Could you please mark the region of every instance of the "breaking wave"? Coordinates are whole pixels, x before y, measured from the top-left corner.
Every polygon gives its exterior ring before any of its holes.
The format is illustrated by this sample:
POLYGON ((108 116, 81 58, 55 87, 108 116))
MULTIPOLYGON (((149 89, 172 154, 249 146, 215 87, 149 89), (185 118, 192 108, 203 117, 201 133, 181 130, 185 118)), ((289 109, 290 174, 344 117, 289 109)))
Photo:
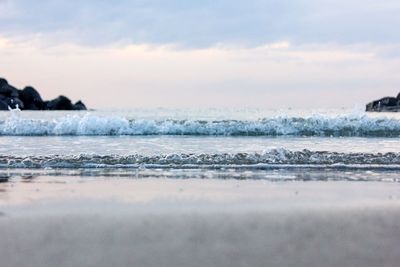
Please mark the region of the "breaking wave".
POLYGON ((182 135, 227 136, 294 136, 359 137, 400 137, 400 120, 391 118, 373 118, 364 114, 354 115, 342 115, 333 117, 325 115, 315 115, 308 117, 296 117, 280 116, 252 121, 232 120, 217 120, 213 121, 193 120, 130 120, 123 117, 103 117, 90 114, 67 116, 55 119, 41 120, 24 118, 16 112, 11 112, 11 116, 0 122, 0 135, 5 136, 88 136, 149 135, 182 135))
POLYGON ((72 169, 85 168, 159 168, 199 169, 202 168, 208 169, 229 168, 269 169, 274 168, 317 168, 352 169, 385 169, 400 170, 400 153, 387 153, 383 154, 379 153, 375 154, 371 153, 343 153, 320 151, 312 151, 306 150, 296 151, 292 151, 284 149, 273 149, 260 153, 241 153, 231 154, 227 153, 219 154, 175 154, 147 156, 138 154, 126 156, 114 155, 87 155, 65 156, 54 155, 48 156, 0 156, 0 168, 68 168, 72 169))

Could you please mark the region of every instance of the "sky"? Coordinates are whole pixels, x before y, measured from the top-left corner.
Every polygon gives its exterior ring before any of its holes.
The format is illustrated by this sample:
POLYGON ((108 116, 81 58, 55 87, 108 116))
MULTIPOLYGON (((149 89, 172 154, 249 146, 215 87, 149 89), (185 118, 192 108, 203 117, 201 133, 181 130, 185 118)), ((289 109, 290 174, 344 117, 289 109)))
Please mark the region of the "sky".
POLYGON ((38 89, 46 100, 64 94, 75 100, 81 99, 91 108, 171 107, 229 107, 288 108, 354 107, 383 96, 397 95, 400 90, 400 34, 400 0, 377 0, 210 0, 199 1, 169 0, 121 0, 117 1, 95 0, 78 1, 64 0, 0 0, 0 75, 17 87, 31 85, 38 89))

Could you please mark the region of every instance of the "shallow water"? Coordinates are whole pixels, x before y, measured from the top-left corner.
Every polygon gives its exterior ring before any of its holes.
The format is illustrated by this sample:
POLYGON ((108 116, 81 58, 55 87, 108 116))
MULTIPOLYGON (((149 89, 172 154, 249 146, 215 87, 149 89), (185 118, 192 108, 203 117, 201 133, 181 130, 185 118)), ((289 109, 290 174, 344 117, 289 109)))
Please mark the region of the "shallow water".
POLYGON ((212 154, 225 153, 261 153, 274 149, 283 149, 293 151, 299 151, 305 149, 316 151, 326 151, 344 153, 377 153, 400 152, 400 145, 399 138, 376 138, 340 137, 336 138, 326 137, 239 137, 203 136, 33 136, 1 136, 0 155, 9 155, 20 156, 29 155, 33 156, 94 154, 101 155, 129 155, 133 154, 148 155, 183 153, 212 154))
POLYGON ((347 180, 398 181, 396 175, 400 168, 400 115, 396 113, 365 113, 360 110, 261 110, 243 109, 233 110, 211 109, 198 110, 150 109, 135 109, 126 111, 52 112, 26 112, 16 111, 0 113, 0 171, 5 176, 18 170, 41 172, 41 176, 49 171, 74 172, 81 175, 88 174, 94 176, 108 171, 116 175, 134 177, 164 176, 170 178, 195 177, 209 177, 213 178, 230 177, 241 179, 292 180, 347 180))

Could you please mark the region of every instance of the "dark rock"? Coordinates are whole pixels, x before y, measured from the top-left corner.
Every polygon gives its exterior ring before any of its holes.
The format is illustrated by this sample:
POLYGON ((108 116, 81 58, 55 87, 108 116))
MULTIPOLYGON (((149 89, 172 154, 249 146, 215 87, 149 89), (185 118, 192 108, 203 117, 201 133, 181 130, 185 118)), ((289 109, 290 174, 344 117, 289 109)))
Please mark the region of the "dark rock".
POLYGON ((17 88, 10 86, 11 94, 10 92, 10 97, 15 98, 19 98, 19 90, 17 88))
POLYGON ((24 102, 26 111, 27 110, 40 110, 44 109, 44 104, 43 100, 38 91, 34 88, 30 86, 28 86, 19 92, 20 99, 24 102))
POLYGON ((62 95, 50 101, 44 101, 37 90, 30 86, 25 87, 23 90, 19 90, 8 83, 6 79, 0 77, 0 110, 8 110, 9 107, 14 109, 18 106, 20 109, 31 110, 85 110, 87 109, 83 102, 79 101, 74 104, 73 105, 70 99, 62 95))
POLYGON ((8 97, 19 97, 19 93, 17 89, 14 87, 8 84, 7 80, 0 78, 0 95, 2 95, 8 97))
POLYGON ((24 104, 24 110, 32 110, 36 111, 38 110, 42 110, 44 109, 42 104, 42 107, 39 107, 33 103, 28 103, 30 104, 24 104))
POLYGON ((18 98, 6 98, 5 101, 8 106, 13 109, 19 108, 20 109, 24 109, 24 103, 18 98))
POLYGON ((8 106, 6 102, 2 100, 0 100, 0 111, 9 110, 8 106))
POLYGON ((400 111, 400 92, 397 98, 393 97, 385 97, 375 101, 371 102, 366 105, 366 111, 371 112, 384 112, 386 111, 391 112, 395 112, 400 111))
POLYGON ((5 85, 1 87, 0 88, 0 94, 7 97, 13 97, 18 96, 18 92, 17 89, 9 85, 5 85))
POLYGON ((68 98, 62 95, 52 100, 47 103, 46 108, 48 110, 73 110, 73 106, 71 100, 68 98))
POLYGON ((73 109, 76 110, 87 110, 87 109, 84 103, 80 100, 78 101, 73 105, 73 109))
POLYGON ((8 81, 6 79, 2 78, 0 78, 0 88, 4 86, 8 85, 8 81))
POLYGON ((397 98, 391 97, 387 97, 383 98, 377 101, 382 105, 389 106, 396 106, 397 104, 397 98))

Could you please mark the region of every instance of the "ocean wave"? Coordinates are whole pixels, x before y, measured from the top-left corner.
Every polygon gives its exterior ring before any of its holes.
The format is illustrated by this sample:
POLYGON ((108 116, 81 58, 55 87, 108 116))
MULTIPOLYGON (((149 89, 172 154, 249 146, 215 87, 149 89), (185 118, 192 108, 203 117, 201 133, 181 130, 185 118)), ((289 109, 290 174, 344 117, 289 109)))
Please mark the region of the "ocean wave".
POLYGON ((0 135, 6 136, 113 136, 126 135, 130 136, 141 135, 187 135, 210 136, 310 136, 333 137, 400 137, 400 120, 391 118, 373 118, 364 114, 332 116, 322 115, 315 115, 307 117, 297 117, 279 116, 251 121, 233 120, 159 120, 129 119, 122 117, 108 117, 96 116, 91 114, 67 116, 55 119, 35 119, 25 118, 16 112, 11 112, 9 117, 0 122, 0 135))
POLYGON ((68 168, 72 169, 87 168, 162 168, 196 169, 203 168, 207 169, 234 168, 266 169, 277 168, 323 168, 346 169, 392 169, 396 170, 400 169, 400 153, 387 153, 383 154, 379 153, 375 154, 371 153, 342 153, 322 151, 312 151, 306 150, 296 151, 292 151, 284 149, 274 149, 259 153, 241 153, 231 154, 227 153, 219 154, 175 154, 157 155, 149 156, 136 154, 127 156, 113 155, 88 155, 62 156, 58 155, 44 156, 14 156, 0 155, 0 168, 30 168, 34 169, 49 168, 68 168))

